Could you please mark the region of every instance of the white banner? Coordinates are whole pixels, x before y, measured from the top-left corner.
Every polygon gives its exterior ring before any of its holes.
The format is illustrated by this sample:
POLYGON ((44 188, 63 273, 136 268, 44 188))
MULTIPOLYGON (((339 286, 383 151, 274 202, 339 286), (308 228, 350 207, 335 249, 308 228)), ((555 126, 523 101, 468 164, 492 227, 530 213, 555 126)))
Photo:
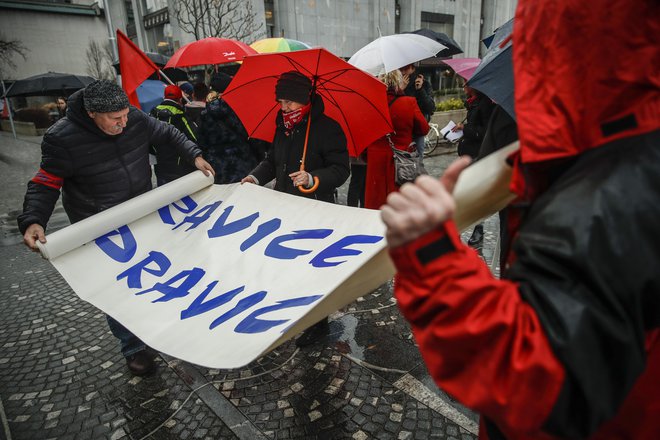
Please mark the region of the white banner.
POLYGON ((50 235, 42 251, 80 297, 112 316, 156 350, 199 365, 214 368, 237 368, 248 364, 317 321, 379 286, 393 276, 394 270, 385 250, 384 228, 378 211, 335 205, 293 196, 250 184, 210 185, 212 181, 197 172, 50 235))

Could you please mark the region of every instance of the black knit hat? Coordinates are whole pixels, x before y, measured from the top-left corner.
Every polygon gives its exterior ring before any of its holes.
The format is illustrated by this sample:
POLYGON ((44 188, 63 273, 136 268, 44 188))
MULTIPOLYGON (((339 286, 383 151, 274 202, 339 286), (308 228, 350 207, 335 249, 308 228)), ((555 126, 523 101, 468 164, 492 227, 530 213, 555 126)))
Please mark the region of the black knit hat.
POLYGON ((127 96, 123 89, 118 84, 113 81, 107 80, 97 80, 86 86, 83 92, 83 100, 85 109, 89 112, 95 112, 104 113, 120 111, 129 107, 129 101, 127 96))
POLYGON ((210 84, 211 89, 219 93, 223 93, 225 91, 232 79, 232 77, 222 72, 217 72, 211 77, 210 84))
POLYGON ((312 88, 312 82, 308 77, 296 71, 290 71, 281 74, 275 86, 275 91, 276 99, 282 99, 291 101, 306 105, 310 100, 310 95, 312 88))

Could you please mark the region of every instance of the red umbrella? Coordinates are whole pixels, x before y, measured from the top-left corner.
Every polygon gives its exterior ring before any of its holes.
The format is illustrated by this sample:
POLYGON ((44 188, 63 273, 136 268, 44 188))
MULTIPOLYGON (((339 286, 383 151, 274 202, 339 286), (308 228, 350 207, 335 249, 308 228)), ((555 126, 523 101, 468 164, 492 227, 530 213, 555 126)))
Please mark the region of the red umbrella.
POLYGON ((314 91, 323 98, 326 115, 332 118, 340 124, 346 136, 349 154, 356 157, 372 142, 393 130, 390 118, 385 85, 372 76, 353 66, 324 49, 317 48, 300 51, 247 56, 229 86, 221 96, 233 108, 245 127, 250 137, 272 142, 275 132, 275 118, 280 107, 275 98, 275 85, 280 73, 296 70, 312 79, 314 91))
POLYGON ((213 37, 209 37, 186 44, 174 53, 165 66, 166 68, 175 67, 185 67, 212 64, 221 64, 240 61, 247 55, 257 54, 257 52, 245 43, 236 40, 213 37))

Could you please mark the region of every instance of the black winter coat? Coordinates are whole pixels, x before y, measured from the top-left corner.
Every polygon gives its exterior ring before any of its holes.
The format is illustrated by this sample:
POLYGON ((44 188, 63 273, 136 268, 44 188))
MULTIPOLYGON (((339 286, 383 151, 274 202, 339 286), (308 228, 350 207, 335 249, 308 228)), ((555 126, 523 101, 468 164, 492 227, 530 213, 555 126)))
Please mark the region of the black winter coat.
POLYGON ((276 131, 274 139, 265 158, 250 174, 258 179, 259 184, 263 185, 276 178, 275 190, 291 194, 320 200, 333 203, 335 189, 343 184, 350 174, 349 160, 346 137, 340 125, 334 120, 324 114, 324 105, 322 100, 317 94, 313 98, 310 114, 295 126, 290 134, 286 134, 283 123, 281 110, 276 117, 276 131), (294 185, 288 174, 299 171, 303 150, 307 121, 311 114, 311 123, 305 165, 305 171, 319 178, 319 186, 315 192, 308 194, 302 193, 294 185))
MULTIPOLYGON (((148 157, 150 144, 172 145, 192 164, 201 151, 174 127, 150 117, 138 109, 131 107, 126 128, 119 135, 111 136, 102 132, 83 108, 83 90, 72 95, 68 101, 67 116, 60 120, 47 131, 42 142, 41 170, 62 179, 63 205, 70 221, 74 223, 151 190, 151 170, 148 157)), ((23 205, 23 213, 18 216, 18 224, 22 235, 30 224, 39 224, 45 228, 60 193, 59 188, 42 184, 37 177, 29 182, 23 205)))
POLYGON ((233 110, 221 99, 215 99, 208 103, 206 108, 201 115, 197 132, 197 140, 204 157, 213 167, 216 172, 215 184, 226 184, 239 182, 258 164, 252 153, 246 130, 233 110))
POLYGON ((477 91, 477 99, 470 104, 466 104, 467 112, 466 122, 464 123, 463 136, 459 141, 458 150, 459 156, 468 155, 474 159, 478 156, 485 132, 491 115, 495 105, 488 97, 477 91))
POLYGON ((414 82, 415 77, 411 77, 410 81, 404 91, 405 95, 415 97, 419 107, 426 120, 429 121, 435 110, 435 101, 433 97, 433 90, 429 80, 424 79, 422 87, 420 89, 416 89, 414 82))
MULTIPOLYGON (((165 182, 169 182, 197 170, 193 165, 186 161, 172 145, 164 144, 165 145, 152 144, 150 152, 156 156, 157 162, 154 166, 154 170, 157 177, 165 182)), ((157 106, 153 108, 149 114, 153 117, 174 126, 190 140, 194 142, 196 141, 192 126, 184 114, 184 109, 178 102, 169 99, 165 99, 157 106)))

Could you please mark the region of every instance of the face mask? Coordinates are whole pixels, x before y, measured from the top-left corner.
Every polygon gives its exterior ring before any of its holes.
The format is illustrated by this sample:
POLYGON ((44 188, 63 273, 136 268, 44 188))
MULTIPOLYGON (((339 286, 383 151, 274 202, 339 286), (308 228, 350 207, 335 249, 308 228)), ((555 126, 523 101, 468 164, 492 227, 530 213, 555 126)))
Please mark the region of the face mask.
POLYGON ((286 113, 282 113, 283 121, 284 125, 287 130, 290 130, 304 118, 309 112, 311 106, 309 103, 308 105, 293 111, 286 113))

